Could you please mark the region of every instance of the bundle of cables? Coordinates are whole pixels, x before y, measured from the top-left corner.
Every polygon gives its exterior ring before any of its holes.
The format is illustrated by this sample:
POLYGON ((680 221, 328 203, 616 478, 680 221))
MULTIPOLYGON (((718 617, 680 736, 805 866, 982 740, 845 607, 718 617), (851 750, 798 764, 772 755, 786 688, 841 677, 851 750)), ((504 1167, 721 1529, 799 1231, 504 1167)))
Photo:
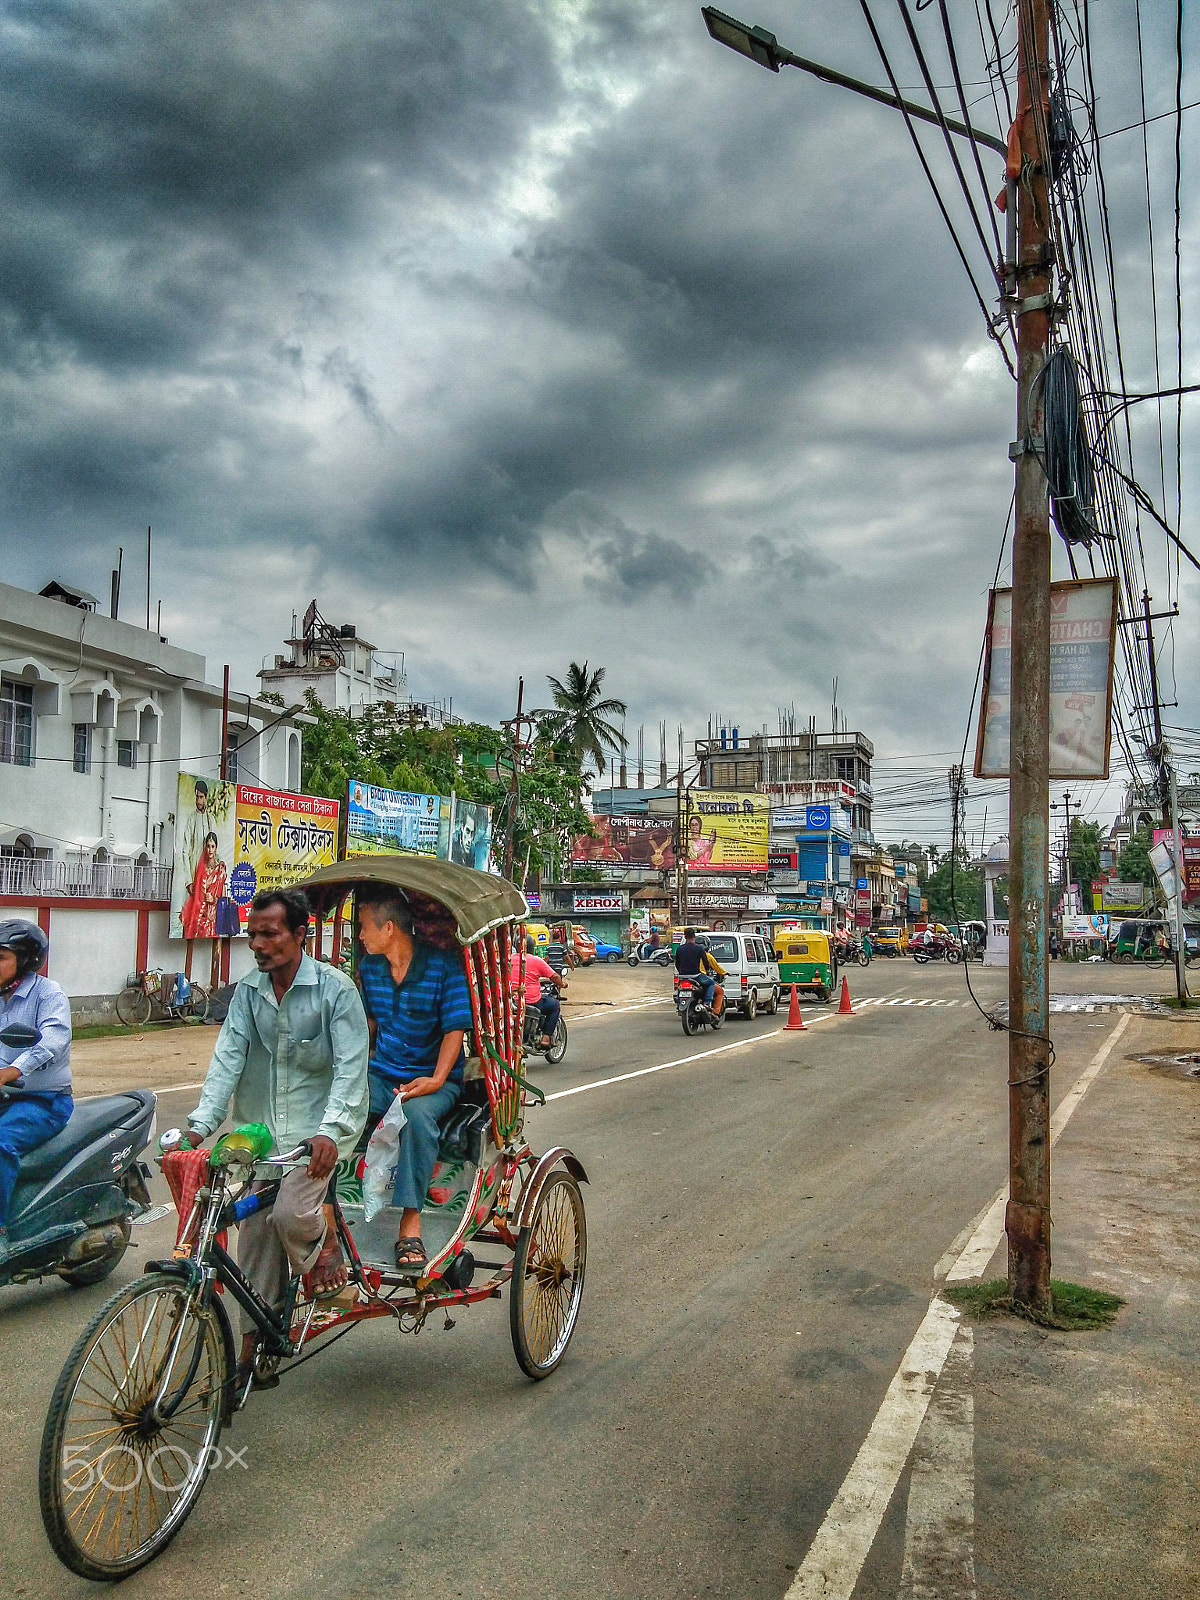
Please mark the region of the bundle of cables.
POLYGON ((1089 545, 1096 539, 1113 537, 1098 528, 1095 517, 1092 463, 1080 405, 1080 392, 1075 358, 1064 344, 1051 351, 1037 381, 1043 387, 1046 449, 1041 461, 1048 481, 1055 524, 1067 545, 1089 545))

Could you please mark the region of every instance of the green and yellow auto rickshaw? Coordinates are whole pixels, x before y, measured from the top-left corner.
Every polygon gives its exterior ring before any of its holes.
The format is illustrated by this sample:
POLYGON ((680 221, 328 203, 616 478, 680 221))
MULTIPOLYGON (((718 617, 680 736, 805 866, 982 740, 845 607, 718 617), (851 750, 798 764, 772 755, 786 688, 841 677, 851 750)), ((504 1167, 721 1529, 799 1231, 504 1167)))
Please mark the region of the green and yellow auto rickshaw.
POLYGON ((774 934, 774 945, 779 967, 781 991, 785 992, 791 987, 815 994, 819 1001, 827 1001, 833 993, 835 980, 833 958, 828 934, 824 931, 796 928, 777 928, 774 934))

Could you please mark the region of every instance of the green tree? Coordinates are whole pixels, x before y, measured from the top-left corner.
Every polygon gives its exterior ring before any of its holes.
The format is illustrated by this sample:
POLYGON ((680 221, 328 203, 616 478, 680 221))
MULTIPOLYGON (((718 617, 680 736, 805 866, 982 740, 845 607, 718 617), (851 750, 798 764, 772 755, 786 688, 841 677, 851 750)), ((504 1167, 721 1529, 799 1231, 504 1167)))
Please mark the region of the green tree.
POLYGON ((1086 905, 1090 905, 1090 887, 1092 880, 1100 875, 1100 824, 1079 818, 1073 818, 1070 829, 1068 881, 1078 883, 1086 905))
POLYGON ((960 847, 952 860, 949 851, 944 855, 923 887, 923 892, 927 899, 931 920, 949 923, 983 919, 985 912, 983 873, 970 865, 968 851, 960 847), (951 891, 951 875, 953 865, 953 895, 951 891))
POLYGON ((1156 887, 1157 878, 1149 858, 1149 850, 1152 845, 1152 835, 1148 829, 1138 829, 1131 837, 1120 854, 1118 865, 1118 877, 1121 882, 1140 883, 1147 887, 1156 887))
POLYGON ((588 766, 593 766, 597 775, 603 776, 608 752, 621 750, 625 743, 623 734, 612 719, 625 716, 627 703, 614 698, 604 698, 602 692, 605 668, 589 671, 589 662, 581 664, 570 662, 565 683, 552 675, 548 679, 555 706, 535 712, 541 732, 555 751, 568 762, 577 778, 577 793, 581 793, 588 766))
POLYGON ((337 799, 344 804, 351 779, 415 793, 450 795, 493 807, 493 838, 497 861, 507 835, 509 806, 514 807, 514 875, 569 861, 571 837, 588 830, 591 821, 581 807, 575 773, 557 762, 549 745, 538 745, 524 755, 515 791, 496 771, 496 758, 511 742, 507 733, 484 724, 469 723, 440 728, 415 727, 400 707, 370 706, 361 717, 323 707, 310 690, 305 707, 316 721, 303 731, 302 789, 307 793, 337 799))

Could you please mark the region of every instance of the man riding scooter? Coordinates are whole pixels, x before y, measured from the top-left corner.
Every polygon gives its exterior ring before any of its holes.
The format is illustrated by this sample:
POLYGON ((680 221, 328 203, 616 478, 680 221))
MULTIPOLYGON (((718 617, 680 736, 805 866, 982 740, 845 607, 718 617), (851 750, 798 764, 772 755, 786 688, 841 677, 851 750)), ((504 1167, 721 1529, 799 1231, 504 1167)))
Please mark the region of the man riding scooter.
POLYGON ((48 938, 39 926, 21 919, 0 920, 0 1029, 17 1023, 38 1030, 39 1042, 18 1051, 0 1044, 0 1086, 24 1090, 22 1097, 0 1102, 0 1262, 9 1254, 7 1220, 22 1156, 54 1137, 67 1124, 73 1111, 70 1068, 71 1020, 69 1000, 60 985, 38 973, 48 954, 48 938))
POLYGON ((706 948, 698 943, 695 927, 687 927, 684 933, 684 940, 676 952, 675 967, 679 976, 692 978, 701 990, 704 1002, 717 1017, 724 1011, 724 990, 719 980, 725 977, 725 971, 706 948))

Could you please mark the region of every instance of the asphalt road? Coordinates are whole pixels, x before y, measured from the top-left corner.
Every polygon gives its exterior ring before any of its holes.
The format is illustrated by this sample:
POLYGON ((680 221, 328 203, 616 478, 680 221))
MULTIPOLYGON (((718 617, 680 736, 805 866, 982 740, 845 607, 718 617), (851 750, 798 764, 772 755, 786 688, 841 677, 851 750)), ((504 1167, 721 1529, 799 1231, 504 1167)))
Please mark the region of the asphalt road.
MULTIPOLYGON (((466 1308, 448 1332, 433 1318, 417 1339, 372 1322, 250 1403, 224 1439, 243 1454, 240 1464, 214 1472, 192 1516, 164 1557, 122 1587, 126 1597, 176 1592, 280 1596, 567 1597, 783 1597, 927 1308, 938 1260, 987 1205, 1006 1176, 1005 1046, 966 999, 961 970, 880 961, 850 976, 856 998, 877 1000, 849 1018, 807 1006, 808 1032, 783 1032, 784 1013, 686 1040, 669 1003, 610 1006, 573 1022, 568 1060, 533 1075, 551 1093, 580 1088, 531 1113, 526 1129, 534 1149, 566 1143, 588 1167, 589 1255, 582 1318, 563 1366, 541 1385, 526 1381, 512 1356, 505 1303, 466 1308)), ((0 1341, 6 1377, 0 1407, 0 1570, 11 1596, 81 1595, 95 1590, 60 1569, 43 1537, 36 1501, 36 1454, 49 1393, 69 1348, 91 1312, 173 1238, 173 1219, 134 1231, 138 1245, 106 1285, 74 1292, 55 1281, 0 1290, 0 1341)), ((855 1592, 895 1600, 904 1532, 896 1497, 855 1592)), ((1057 1092, 1063 1092, 1107 1025, 1102 1015, 1059 1018, 1057 1092)), ((162 1095, 158 1126, 181 1121, 196 1093, 162 1095)), ((1004 973, 971 972, 987 1002, 1002 997, 1004 973)), ((1125 993, 1136 986, 1117 968, 1108 985, 1125 993)))

